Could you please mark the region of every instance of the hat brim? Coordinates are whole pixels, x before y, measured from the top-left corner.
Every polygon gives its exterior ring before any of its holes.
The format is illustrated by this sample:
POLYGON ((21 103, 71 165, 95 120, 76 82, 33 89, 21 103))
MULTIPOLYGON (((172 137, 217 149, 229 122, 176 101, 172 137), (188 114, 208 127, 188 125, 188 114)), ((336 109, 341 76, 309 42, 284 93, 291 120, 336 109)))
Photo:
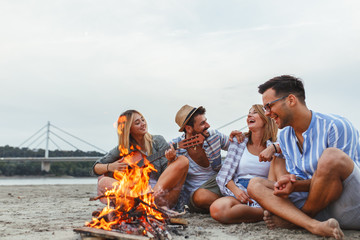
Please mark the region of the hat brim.
POLYGON ((182 125, 182 126, 179 130, 179 132, 182 132, 184 129, 186 125, 190 119, 193 115, 200 107, 196 108, 194 108, 188 115, 186 118, 186 119, 182 125))

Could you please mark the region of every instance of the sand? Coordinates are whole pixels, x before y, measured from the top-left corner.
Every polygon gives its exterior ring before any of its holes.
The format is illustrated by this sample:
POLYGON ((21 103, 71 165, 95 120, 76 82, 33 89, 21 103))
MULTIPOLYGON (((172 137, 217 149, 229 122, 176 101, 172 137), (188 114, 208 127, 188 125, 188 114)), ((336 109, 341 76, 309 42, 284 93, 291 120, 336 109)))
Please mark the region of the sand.
MULTIPOLYGON (((104 206, 100 202, 89 201, 90 197, 96 196, 96 185, 30 185, 28 186, 0 186, 0 239, 32 240, 45 239, 81 239, 80 235, 72 230, 76 228, 83 227, 86 221, 90 221, 92 212, 104 206)), ((304 230, 268 230, 263 222, 255 223, 223 225, 212 219, 209 215, 199 214, 187 214, 182 217, 189 221, 189 226, 184 230, 179 231, 180 235, 172 234, 173 239, 228 239, 324 239, 311 234, 304 230)), ((345 230, 346 239, 360 239, 360 231, 355 231, 345 230)))

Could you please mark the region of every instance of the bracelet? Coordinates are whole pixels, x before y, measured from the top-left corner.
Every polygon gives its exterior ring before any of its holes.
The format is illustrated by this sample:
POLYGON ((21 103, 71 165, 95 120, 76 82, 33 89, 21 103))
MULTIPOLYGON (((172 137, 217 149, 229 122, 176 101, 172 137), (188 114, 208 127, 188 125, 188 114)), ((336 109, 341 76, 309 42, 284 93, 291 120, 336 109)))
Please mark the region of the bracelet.
POLYGON ((110 163, 108 163, 107 166, 107 172, 109 172, 108 168, 110 163))
POLYGON ((277 149, 274 143, 272 144, 275 150, 275 153, 278 153, 277 149))

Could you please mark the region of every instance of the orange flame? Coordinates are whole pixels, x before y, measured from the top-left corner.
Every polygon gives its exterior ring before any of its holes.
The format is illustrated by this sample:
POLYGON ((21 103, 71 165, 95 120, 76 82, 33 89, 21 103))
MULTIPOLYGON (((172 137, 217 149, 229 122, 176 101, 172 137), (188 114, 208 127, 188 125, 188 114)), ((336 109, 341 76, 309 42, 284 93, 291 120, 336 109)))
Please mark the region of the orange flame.
MULTIPOLYGON (((138 212, 142 212, 144 216, 151 216, 160 221, 164 221, 164 217, 162 213, 154 209, 158 209, 155 203, 154 197, 152 194, 152 189, 149 183, 149 176, 151 171, 157 171, 141 153, 137 151, 133 151, 122 159, 130 166, 124 171, 115 171, 114 178, 118 181, 113 184, 113 188, 106 191, 104 195, 107 197, 107 205, 101 212, 97 218, 93 218, 91 222, 87 222, 85 226, 96 228, 100 228, 106 230, 110 230, 117 225, 121 225, 122 222, 128 222, 129 218, 128 213, 130 210, 134 211, 134 207, 138 212), (144 166, 140 167, 136 164, 143 159, 144 162, 144 166)), ((142 221, 146 221, 145 217, 141 217, 142 221)))

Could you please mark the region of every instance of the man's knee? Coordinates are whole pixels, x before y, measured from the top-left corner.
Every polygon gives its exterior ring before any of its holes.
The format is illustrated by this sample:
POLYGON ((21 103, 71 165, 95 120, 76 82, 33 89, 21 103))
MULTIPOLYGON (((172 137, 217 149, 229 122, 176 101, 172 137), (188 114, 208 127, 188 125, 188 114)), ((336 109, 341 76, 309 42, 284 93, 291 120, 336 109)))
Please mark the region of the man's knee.
POLYGON ((339 149, 335 148, 327 148, 322 154, 319 160, 318 159, 317 171, 317 175, 334 175, 337 173, 342 176, 346 176, 350 174, 352 171, 354 164, 350 157, 345 153, 339 149))
POLYGON ((187 173, 189 166, 189 161, 187 157, 183 156, 179 156, 177 160, 174 162, 176 163, 175 166, 178 171, 184 172, 186 171, 187 173))
POLYGON ((193 198, 193 202, 198 206, 200 205, 207 200, 208 190, 200 188, 198 189, 194 192, 194 193, 192 197, 193 198))
POLYGON ((196 207, 204 208, 208 208, 216 199, 220 197, 220 196, 214 193, 209 190, 202 188, 198 188, 194 193, 192 197, 193 202, 196 207))

